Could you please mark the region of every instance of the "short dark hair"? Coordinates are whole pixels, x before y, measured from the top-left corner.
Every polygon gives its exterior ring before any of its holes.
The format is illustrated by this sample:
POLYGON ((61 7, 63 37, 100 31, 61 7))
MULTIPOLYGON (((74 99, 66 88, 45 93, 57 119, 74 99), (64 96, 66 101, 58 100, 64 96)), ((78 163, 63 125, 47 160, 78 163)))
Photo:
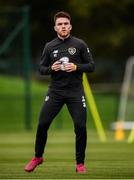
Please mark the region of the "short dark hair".
POLYGON ((65 17, 66 18, 70 20, 71 23, 71 18, 70 14, 64 11, 61 11, 57 12, 54 16, 54 23, 55 23, 57 18, 65 17))

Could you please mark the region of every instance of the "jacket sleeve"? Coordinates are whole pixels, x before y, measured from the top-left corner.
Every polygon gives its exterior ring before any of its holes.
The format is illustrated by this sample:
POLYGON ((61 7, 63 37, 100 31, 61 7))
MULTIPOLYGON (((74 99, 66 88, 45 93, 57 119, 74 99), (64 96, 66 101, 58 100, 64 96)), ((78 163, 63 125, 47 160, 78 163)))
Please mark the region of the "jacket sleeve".
POLYGON ((81 45, 81 50, 80 54, 81 52, 81 57, 82 63, 78 64, 76 64, 77 66, 77 71, 82 72, 93 72, 95 68, 94 62, 92 56, 92 55, 87 45, 85 45, 87 44, 83 42, 81 45))
POLYGON ((51 68, 50 57, 48 46, 47 42, 46 44, 43 51, 41 58, 41 61, 39 65, 39 71, 41 75, 47 75, 51 74, 52 70, 51 68))

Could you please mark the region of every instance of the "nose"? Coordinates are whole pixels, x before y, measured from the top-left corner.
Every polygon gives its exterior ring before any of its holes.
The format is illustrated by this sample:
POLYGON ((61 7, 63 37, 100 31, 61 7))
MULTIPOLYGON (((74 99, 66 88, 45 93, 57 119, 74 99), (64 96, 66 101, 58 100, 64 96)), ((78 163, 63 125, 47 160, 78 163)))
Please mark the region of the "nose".
POLYGON ((65 26, 64 22, 62 25, 63 29, 65 26))

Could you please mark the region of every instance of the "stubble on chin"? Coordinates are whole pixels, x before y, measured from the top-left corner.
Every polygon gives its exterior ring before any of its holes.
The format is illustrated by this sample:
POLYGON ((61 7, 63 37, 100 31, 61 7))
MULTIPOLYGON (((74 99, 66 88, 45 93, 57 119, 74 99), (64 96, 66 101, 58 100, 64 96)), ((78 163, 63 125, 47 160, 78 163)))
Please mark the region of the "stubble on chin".
POLYGON ((67 38, 70 34, 67 33, 63 34, 65 33, 61 33, 58 35, 62 38, 67 38))

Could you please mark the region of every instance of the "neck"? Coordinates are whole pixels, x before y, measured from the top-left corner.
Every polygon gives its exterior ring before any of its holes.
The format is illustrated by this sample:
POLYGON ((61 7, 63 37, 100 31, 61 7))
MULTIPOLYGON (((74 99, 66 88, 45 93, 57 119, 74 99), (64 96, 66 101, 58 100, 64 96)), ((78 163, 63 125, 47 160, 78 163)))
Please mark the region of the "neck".
POLYGON ((69 33, 66 37, 63 37, 58 34, 58 37, 63 40, 67 39, 70 35, 69 33))

